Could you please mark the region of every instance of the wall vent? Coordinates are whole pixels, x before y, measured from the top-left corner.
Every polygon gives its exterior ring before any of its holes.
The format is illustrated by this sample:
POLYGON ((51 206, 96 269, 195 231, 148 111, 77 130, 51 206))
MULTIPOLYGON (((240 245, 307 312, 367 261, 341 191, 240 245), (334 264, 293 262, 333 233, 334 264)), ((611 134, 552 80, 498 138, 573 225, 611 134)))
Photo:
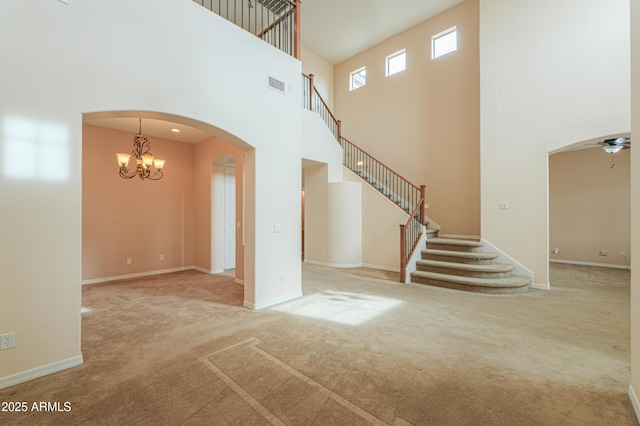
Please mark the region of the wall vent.
POLYGON ((271 76, 268 76, 268 79, 267 86, 283 94, 285 93, 285 83, 271 76))

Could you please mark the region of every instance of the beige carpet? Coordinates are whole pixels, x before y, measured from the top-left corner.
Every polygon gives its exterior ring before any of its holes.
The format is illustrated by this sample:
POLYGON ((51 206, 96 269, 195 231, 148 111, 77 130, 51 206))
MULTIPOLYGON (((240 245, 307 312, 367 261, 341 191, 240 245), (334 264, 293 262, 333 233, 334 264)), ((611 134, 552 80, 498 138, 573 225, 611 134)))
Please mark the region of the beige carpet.
POLYGON ((337 425, 378 424, 419 425, 637 425, 627 394, 629 379, 629 271, 552 264, 552 291, 533 290, 522 295, 492 296, 424 286, 396 284, 394 274, 364 269, 337 270, 304 264, 304 298, 257 312, 242 309, 242 288, 227 275, 211 276, 193 271, 84 287, 83 296, 82 346, 85 364, 78 367, 0 391, 0 401, 70 401, 72 411, 56 413, 0 413, 0 424, 211 425, 240 424, 337 425))

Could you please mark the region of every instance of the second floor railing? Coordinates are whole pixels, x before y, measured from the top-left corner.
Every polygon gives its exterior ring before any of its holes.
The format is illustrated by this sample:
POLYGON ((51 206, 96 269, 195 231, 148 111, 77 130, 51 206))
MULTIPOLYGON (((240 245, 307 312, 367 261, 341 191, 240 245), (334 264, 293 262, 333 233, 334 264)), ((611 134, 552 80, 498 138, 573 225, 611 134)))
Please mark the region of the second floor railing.
POLYGON ((300 0, 192 0, 195 2, 237 25, 275 47, 299 59, 300 55, 300 0))

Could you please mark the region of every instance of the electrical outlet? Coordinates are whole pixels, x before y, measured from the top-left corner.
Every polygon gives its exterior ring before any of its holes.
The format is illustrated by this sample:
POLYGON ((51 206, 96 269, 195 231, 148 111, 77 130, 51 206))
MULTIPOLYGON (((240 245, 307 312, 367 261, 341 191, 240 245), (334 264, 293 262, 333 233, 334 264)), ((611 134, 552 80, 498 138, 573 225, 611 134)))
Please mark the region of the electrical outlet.
POLYGON ((558 253, 559 255, 559 248, 557 247, 555 247, 553 251, 553 253, 557 255, 558 253))
POLYGON ((625 252, 621 251, 619 256, 623 258, 625 257, 625 252))
POLYGON ((602 249, 604 250, 601 250, 600 255, 603 256, 607 256, 608 254, 607 250, 606 249, 602 249))
POLYGON ((15 345, 15 333, 13 332, 12 332, 0 335, 0 350, 3 350, 13 348, 15 345))
POLYGON ((165 256, 164 255, 160 255, 160 261, 164 261, 165 260, 165 256))
POLYGON ((281 274, 281 283, 285 283, 286 281, 286 276, 283 272, 283 274, 281 274))
POLYGON ((132 260, 131 258, 127 258, 127 262, 126 260, 127 265, 131 265, 132 264, 132 260))

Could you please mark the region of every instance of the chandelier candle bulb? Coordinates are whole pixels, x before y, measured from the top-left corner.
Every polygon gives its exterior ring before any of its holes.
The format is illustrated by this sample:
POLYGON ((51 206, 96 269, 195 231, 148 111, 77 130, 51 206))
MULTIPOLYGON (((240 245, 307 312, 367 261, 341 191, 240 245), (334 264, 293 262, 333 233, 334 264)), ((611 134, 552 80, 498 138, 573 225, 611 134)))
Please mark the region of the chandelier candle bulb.
POLYGON ((129 161, 131 155, 126 153, 117 153, 118 163, 121 167, 125 167, 128 165, 129 161))

